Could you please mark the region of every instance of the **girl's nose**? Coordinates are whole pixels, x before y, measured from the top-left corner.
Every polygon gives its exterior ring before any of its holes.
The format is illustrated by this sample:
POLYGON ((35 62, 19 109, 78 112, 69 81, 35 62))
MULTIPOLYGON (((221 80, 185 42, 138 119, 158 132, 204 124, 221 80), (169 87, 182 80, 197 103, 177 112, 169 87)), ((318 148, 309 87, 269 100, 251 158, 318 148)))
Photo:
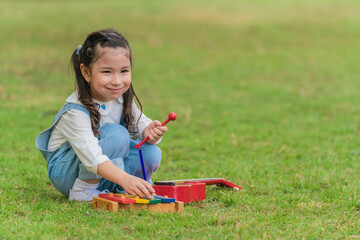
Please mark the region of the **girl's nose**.
POLYGON ((113 77, 111 83, 114 85, 120 85, 122 81, 121 76, 117 75, 113 75, 115 76, 113 77))

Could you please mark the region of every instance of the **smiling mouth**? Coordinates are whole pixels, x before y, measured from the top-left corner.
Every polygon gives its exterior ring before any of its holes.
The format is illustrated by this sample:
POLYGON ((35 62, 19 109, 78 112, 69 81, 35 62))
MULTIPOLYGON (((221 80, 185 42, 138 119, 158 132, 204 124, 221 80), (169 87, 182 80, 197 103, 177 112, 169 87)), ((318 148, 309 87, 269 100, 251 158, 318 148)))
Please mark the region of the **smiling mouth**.
POLYGON ((122 88, 113 89, 109 88, 108 87, 109 90, 116 93, 120 92, 122 88))

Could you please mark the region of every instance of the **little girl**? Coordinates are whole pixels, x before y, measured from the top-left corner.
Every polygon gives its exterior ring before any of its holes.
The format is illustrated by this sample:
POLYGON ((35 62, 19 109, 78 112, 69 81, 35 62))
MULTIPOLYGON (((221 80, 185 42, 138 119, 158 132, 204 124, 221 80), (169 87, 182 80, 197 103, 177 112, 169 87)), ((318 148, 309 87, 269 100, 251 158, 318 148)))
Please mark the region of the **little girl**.
POLYGON ((152 187, 150 178, 152 174, 159 166, 161 158, 161 151, 156 145, 167 130, 159 121, 152 121, 143 114, 141 105, 135 93, 131 83, 132 57, 130 47, 126 39, 116 31, 108 29, 94 32, 88 35, 84 43, 73 52, 71 60, 75 73, 77 87, 76 91, 67 98, 65 104, 55 117, 52 126, 38 135, 36 145, 46 160, 49 178, 55 187, 70 200, 90 201, 101 192, 118 192, 125 191, 130 194, 150 198, 155 191, 152 187), (141 147, 148 181, 142 180, 142 170, 136 144, 149 135, 149 140, 141 147), (133 100, 134 96, 138 102, 140 110, 133 100))

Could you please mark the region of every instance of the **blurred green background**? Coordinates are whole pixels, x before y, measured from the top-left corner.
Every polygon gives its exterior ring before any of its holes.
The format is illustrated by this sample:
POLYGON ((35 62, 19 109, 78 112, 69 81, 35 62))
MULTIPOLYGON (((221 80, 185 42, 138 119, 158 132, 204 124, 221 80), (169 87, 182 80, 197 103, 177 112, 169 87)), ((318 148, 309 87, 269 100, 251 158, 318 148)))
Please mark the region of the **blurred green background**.
POLYGON ((311 0, 179 1, 40 1, 15 1, 1 0, 0 6, 0 125, 2 130, 0 140, 0 239, 90 239, 95 238, 160 239, 273 239, 360 238, 359 225, 359 183, 360 127, 359 106, 360 2, 355 0, 311 0), (162 164, 152 180, 213 177, 223 177, 241 185, 244 190, 237 192, 212 186, 207 188, 207 198, 204 202, 187 205, 183 214, 155 214, 144 211, 113 214, 92 211, 90 204, 70 202, 54 189, 47 177, 46 164, 34 144, 36 134, 50 126, 53 117, 74 90, 74 80, 69 63, 71 54, 90 32, 105 28, 115 28, 129 40, 134 56, 133 84, 148 117, 163 121, 170 111, 178 113, 178 120, 169 124, 169 131, 159 145, 163 152, 162 164))

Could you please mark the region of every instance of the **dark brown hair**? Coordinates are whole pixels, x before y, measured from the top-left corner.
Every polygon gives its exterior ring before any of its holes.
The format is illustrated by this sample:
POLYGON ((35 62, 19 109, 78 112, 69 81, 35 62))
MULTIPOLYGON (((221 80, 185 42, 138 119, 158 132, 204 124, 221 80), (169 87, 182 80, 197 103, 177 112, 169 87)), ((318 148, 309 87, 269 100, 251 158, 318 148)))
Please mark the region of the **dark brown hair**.
MULTIPOLYGON (((128 41, 119 33, 111 29, 106 29, 104 30, 97 31, 88 35, 84 43, 75 50, 72 55, 71 60, 75 74, 76 82, 78 93, 78 97, 80 101, 86 108, 89 112, 93 134, 99 138, 100 138, 100 134, 98 130, 100 125, 100 118, 99 105, 94 102, 92 96, 90 86, 83 76, 80 69, 80 63, 91 70, 92 64, 101 57, 99 49, 104 47, 115 48, 120 47, 126 49, 129 53, 129 57, 131 66, 132 68, 132 59, 131 50, 128 41)), ((142 106, 131 84, 129 88, 123 95, 123 118, 125 126, 130 133, 134 135, 133 127, 138 124, 139 118, 135 124, 135 118, 132 109, 133 98, 135 97, 140 107, 142 113, 142 106)))

